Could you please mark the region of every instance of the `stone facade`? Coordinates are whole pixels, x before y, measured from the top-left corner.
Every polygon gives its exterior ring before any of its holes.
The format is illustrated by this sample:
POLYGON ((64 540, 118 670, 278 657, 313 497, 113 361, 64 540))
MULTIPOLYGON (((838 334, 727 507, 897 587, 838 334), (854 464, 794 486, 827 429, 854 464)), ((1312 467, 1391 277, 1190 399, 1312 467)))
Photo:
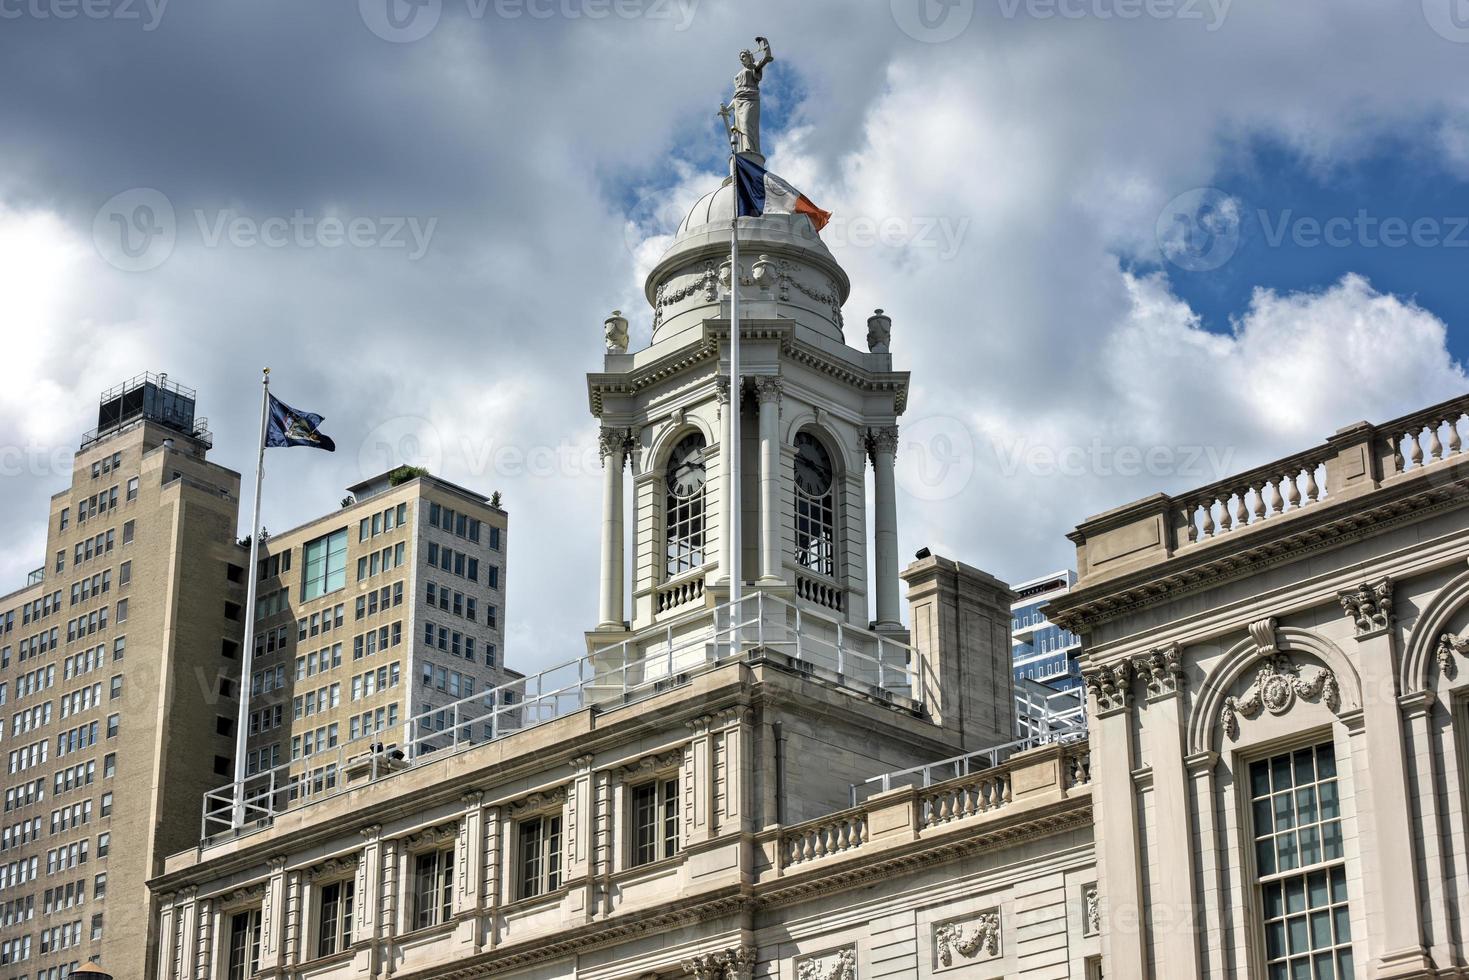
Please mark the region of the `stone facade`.
POLYGON ((1274 976, 1288 964, 1350 961, 1357 977, 1465 976, 1466 963, 1466 732, 1469 685, 1459 670, 1469 626, 1469 468, 1460 446, 1469 399, 1460 398, 1384 424, 1348 426, 1321 446, 1185 495, 1151 497, 1084 522, 1074 533, 1081 579, 1073 592, 1050 607, 1053 620, 1084 635, 1094 754, 1104 761, 1095 780, 1105 955, 1113 976, 1200 977, 1274 976))

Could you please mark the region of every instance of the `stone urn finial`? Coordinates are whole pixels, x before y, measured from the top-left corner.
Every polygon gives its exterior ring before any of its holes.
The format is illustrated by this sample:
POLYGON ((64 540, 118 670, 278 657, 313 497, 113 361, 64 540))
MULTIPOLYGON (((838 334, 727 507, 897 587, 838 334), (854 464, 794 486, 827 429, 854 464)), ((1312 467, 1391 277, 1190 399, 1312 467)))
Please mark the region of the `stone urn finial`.
POLYGON ((769 291, 778 279, 778 267, 768 254, 761 253, 754 264, 752 270, 752 277, 756 285, 763 291, 769 291))
POLYGON ((604 322, 604 337, 607 353, 614 354, 623 354, 627 351, 629 340, 629 332, 628 321, 619 310, 614 310, 604 322))
POLYGON ((874 315, 868 318, 868 327, 867 342, 872 353, 888 353, 890 349, 892 319, 880 308, 875 310, 874 315))

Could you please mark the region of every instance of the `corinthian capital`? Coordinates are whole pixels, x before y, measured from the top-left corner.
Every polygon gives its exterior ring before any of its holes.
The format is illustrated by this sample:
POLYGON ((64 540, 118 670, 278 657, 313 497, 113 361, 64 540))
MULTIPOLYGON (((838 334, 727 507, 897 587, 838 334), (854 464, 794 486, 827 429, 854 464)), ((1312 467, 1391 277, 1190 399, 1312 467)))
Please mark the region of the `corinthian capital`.
POLYGON ((1115 663, 1099 665, 1084 671, 1083 678, 1090 693, 1095 697, 1099 713, 1104 715, 1126 710, 1132 703, 1131 681, 1132 677, 1132 665, 1124 660, 1115 663))
POLYGON ((605 467, 609 458, 616 455, 618 468, 625 464, 627 457, 627 452, 631 439, 631 430, 624 428, 603 426, 599 432, 599 454, 605 467))
POLYGON ((763 375, 754 377, 753 382, 757 403, 780 403, 783 387, 783 380, 778 376, 763 375))
POLYGON ((1339 593, 1339 600, 1344 611, 1354 624, 1357 637, 1361 638, 1389 628, 1393 621, 1393 584, 1391 579, 1385 577, 1373 583, 1364 583, 1358 587, 1339 593))
POLYGON ((874 457, 880 454, 894 455, 898 447, 898 429, 896 425, 868 428, 865 439, 866 447, 869 456, 874 457))
POLYGON ((1181 647, 1175 642, 1166 647, 1155 649, 1134 659, 1132 665, 1135 673, 1143 682, 1150 700, 1178 693, 1183 686, 1184 676, 1181 647))

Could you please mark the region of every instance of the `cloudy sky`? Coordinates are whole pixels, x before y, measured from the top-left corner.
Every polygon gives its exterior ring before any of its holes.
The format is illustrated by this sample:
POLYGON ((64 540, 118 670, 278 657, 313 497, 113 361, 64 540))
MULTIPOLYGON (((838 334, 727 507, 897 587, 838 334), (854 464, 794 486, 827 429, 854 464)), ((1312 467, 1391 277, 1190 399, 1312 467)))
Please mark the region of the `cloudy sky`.
POLYGON ((475 488, 502 491, 512 518, 508 658, 521 668, 573 658, 596 615, 598 480, 583 374, 600 366, 601 320, 613 307, 631 312, 635 347, 646 343, 651 318, 640 285, 685 209, 725 168, 715 110, 728 95, 739 49, 768 34, 778 56, 764 87, 768 163, 836 216, 824 235, 852 278, 851 341, 874 306, 894 315, 894 360, 915 378, 900 451, 902 553, 927 545, 1016 582, 1072 563, 1064 533, 1083 517, 1158 490, 1182 490, 1312 444, 1355 419, 1381 420, 1467 390, 1469 201, 1469 26, 1445 0, 1249 0, 786 0, 250 0, 0 0, 0 319, 7 384, 0 388, 0 504, 9 515, 0 572, 13 585, 43 560, 43 514, 103 388, 148 369, 198 388, 222 464, 249 470, 263 364, 286 401, 323 414, 342 451, 272 453, 264 523, 283 528, 335 507, 345 485, 404 460, 475 488))

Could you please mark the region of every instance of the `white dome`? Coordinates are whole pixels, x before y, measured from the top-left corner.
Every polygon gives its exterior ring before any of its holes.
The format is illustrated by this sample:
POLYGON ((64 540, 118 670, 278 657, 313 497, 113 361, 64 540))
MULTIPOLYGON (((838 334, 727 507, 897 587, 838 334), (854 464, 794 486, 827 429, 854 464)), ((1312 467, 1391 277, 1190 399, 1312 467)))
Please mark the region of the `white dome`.
MULTIPOLYGON (((850 291, 849 279, 805 215, 779 213, 738 219, 742 269, 748 270, 762 256, 780 265, 783 287, 775 293, 787 315, 805 322, 835 340, 842 341, 840 309, 850 291)), ((647 276, 645 295, 655 310, 655 341, 672 321, 675 330, 685 328, 705 316, 715 315, 721 291, 693 287, 692 283, 707 283, 710 269, 727 262, 730 250, 730 224, 734 209, 732 181, 727 177, 719 187, 699 198, 682 221, 669 248, 647 276), (674 298, 660 299, 660 288, 671 290, 674 298)))

